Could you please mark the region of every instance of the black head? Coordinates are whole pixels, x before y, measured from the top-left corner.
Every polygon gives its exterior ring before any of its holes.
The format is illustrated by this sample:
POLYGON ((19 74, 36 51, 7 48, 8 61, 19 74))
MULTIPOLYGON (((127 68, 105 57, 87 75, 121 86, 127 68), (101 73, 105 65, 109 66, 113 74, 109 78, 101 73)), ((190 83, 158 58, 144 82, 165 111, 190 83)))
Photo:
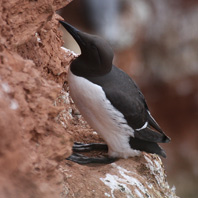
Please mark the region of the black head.
POLYGON ((71 71, 76 75, 86 77, 90 77, 99 76, 103 75, 107 73, 111 70, 112 66, 113 54, 114 56, 113 51, 111 47, 108 42, 98 36, 88 34, 80 31, 67 23, 63 21, 59 21, 64 27, 72 36, 75 39, 79 46, 81 50, 81 55, 71 63, 71 71))

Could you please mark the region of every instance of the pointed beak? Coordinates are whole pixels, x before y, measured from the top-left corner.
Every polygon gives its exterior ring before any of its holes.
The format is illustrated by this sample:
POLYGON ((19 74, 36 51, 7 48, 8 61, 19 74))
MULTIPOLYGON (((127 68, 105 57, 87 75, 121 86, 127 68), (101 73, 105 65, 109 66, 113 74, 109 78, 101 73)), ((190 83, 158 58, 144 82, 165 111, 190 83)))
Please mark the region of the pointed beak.
POLYGON ((72 36, 78 44, 80 47, 81 49, 84 45, 85 47, 85 44, 83 40, 80 35, 82 34, 82 32, 72 26, 64 21, 59 21, 62 25, 72 36))

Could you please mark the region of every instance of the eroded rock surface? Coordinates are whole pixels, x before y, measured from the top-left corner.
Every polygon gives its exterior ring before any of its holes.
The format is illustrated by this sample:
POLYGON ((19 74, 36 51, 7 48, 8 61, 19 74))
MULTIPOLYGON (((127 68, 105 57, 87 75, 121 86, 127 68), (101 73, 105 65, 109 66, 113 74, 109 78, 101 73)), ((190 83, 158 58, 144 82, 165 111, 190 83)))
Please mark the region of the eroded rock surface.
POLYGON ((30 1, 14 0, 10 1, 2 0, 0 8, 0 120, 0 197, 10 198, 45 197, 151 197, 176 197, 175 192, 169 187, 160 158, 154 155, 145 154, 140 157, 126 160, 120 160, 115 163, 109 165, 83 166, 65 160, 71 153, 72 141, 97 142, 101 141, 96 132, 91 129, 83 119, 74 105, 69 95, 66 76, 69 63, 76 57, 73 53, 61 47, 63 43, 61 37, 61 33, 58 27, 58 22, 59 16, 55 14, 56 10, 68 4, 70 0, 46 1, 30 1))

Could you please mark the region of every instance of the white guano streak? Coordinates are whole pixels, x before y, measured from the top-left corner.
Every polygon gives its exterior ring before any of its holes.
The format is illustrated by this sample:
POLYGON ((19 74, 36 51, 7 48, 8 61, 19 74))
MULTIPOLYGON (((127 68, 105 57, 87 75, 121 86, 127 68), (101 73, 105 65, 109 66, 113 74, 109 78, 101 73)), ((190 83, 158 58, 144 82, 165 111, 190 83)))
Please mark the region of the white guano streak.
POLYGON ((118 190, 124 193, 126 196, 128 198, 135 197, 133 196, 140 198, 144 198, 144 195, 147 194, 147 197, 150 198, 152 198, 151 197, 147 191, 147 190, 143 185, 138 179, 131 175, 132 173, 133 175, 135 174, 113 163, 112 165, 116 170, 117 168, 118 172, 121 176, 120 178, 118 175, 112 175, 108 173, 105 178, 100 178, 101 181, 107 186, 111 189, 111 194, 112 198, 115 198, 114 191, 117 190, 118 190), (128 185, 133 186, 135 186, 134 195, 128 185))

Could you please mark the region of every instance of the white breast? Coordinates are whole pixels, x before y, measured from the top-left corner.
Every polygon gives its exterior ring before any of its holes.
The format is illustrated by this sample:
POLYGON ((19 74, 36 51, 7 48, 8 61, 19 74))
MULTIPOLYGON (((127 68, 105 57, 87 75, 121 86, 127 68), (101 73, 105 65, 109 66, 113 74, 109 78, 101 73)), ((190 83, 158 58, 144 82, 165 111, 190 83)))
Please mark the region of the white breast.
POLYGON ((69 86, 71 95, 77 107, 83 116, 94 130, 96 130, 102 137, 107 144, 109 149, 109 156, 114 157, 121 157, 126 158, 130 156, 135 156, 140 154, 140 152, 132 149, 129 144, 129 137, 134 135, 134 130, 130 127, 128 125, 122 113, 121 113, 113 107, 108 99, 107 99, 102 87, 91 82, 85 78, 76 76, 69 70, 68 77, 69 86))

